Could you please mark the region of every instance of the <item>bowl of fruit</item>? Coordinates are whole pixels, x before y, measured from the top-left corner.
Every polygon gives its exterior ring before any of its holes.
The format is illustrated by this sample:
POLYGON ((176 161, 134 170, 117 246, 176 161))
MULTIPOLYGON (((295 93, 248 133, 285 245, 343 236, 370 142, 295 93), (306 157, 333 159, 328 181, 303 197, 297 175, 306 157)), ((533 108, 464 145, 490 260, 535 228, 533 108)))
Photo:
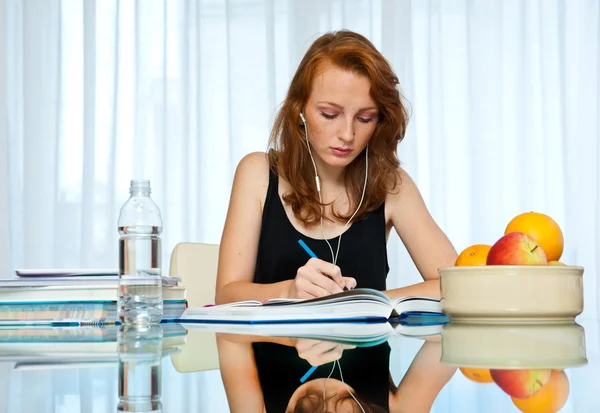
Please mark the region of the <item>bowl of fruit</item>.
POLYGON ((563 233, 559 225, 548 215, 533 211, 516 215, 507 225, 503 235, 492 244, 474 244, 462 250, 453 266, 439 269, 442 311, 452 320, 473 322, 516 321, 561 321, 572 320, 583 311, 583 266, 569 265, 561 261, 564 245, 563 233))

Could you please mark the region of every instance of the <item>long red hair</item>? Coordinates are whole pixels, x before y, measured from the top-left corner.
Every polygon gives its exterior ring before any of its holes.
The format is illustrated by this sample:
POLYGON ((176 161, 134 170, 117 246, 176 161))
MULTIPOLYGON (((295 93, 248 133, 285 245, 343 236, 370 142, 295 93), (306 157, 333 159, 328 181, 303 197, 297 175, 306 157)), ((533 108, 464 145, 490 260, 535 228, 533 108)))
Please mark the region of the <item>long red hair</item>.
MULTIPOLYGON (((378 107, 379 113, 378 122, 369 143, 369 161, 368 182, 363 202, 354 220, 358 221, 383 203, 387 193, 396 188, 399 178, 397 171, 400 163, 396 153, 398 143, 403 140, 408 120, 408 114, 398 87, 399 82, 389 63, 367 38, 355 32, 344 30, 325 34, 313 43, 303 58, 291 82, 287 95, 275 120, 269 140, 269 163, 271 168, 291 184, 292 191, 284 195, 283 200, 290 205, 296 218, 308 226, 318 223, 321 216, 322 207, 317 193, 312 163, 306 145, 303 126, 300 119, 300 113, 308 100, 313 80, 321 64, 329 62, 341 68, 367 77, 371 81, 370 95, 378 107)), ((348 220, 361 199, 364 181, 366 152, 364 151, 345 168, 345 182, 351 207, 347 214, 334 211, 335 219, 348 220)))

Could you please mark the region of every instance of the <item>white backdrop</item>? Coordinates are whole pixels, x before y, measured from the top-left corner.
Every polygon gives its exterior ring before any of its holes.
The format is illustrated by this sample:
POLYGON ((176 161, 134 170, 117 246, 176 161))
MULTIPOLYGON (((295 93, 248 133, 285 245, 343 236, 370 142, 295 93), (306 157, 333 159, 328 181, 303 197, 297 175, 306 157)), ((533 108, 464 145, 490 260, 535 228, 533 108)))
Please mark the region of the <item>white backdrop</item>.
MULTIPOLYGON (((239 159, 249 151, 265 150, 271 123, 295 68, 308 45, 322 32, 345 27, 367 35, 394 65, 413 112, 407 136, 399 151, 404 166, 417 182, 434 217, 459 250, 473 243, 493 243, 502 233, 508 220, 520 212, 534 210, 551 214, 565 231, 564 262, 585 266, 585 317, 598 317, 598 258, 600 254, 600 167, 600 6, 597 0, 446 0, 442 1, 372 0, 146 0, 142 1, 90 0, 0 0, 0 277, 20 267, 115 267, 117 263, 117 213, 127 197, 130 178, 149 177, 164 220, 164 267, 173 246, 180 241, 218 242, 225 216, 233 171, 239 159)), ((416 269, 396 236, 390 240, 390 288, 418 281, 416 269)), ((36 384, 46 386, 58 375, 42 375, 36 384)), ((203 385, 197 390, 209 394, 215 390, 203 385)))
MULTIPOLYGON (((113 267, 117 265, 117 216, 132 177, 149 177, 164 220, 164 266, 173 246, 180 241, 218 242, 226 212, 232 175, 239 159, 249 151, 265 150, 269 129, 297 63, 310 43, 322 32, 345 27, 366 34, 394 65, 413 112, 407 136, 400 148, 401 162, 419 186, 433 215, 459 250, 473 243, 494 243, 511 217, 529 209, 547 213, 559 222, 566 236, 564 262, 586 266, 586 315, 598 315, 596 277, 600 244, 599 180, 600 6, 596 0, 511 1, 265 0, 149 0, 139 1, 89 0, 1 0, 0 60, 0 269, 3 276, 20 267, 113 267)), ((390 241, 391 287, 418 281, 418 273, 396 236, 390 241)))

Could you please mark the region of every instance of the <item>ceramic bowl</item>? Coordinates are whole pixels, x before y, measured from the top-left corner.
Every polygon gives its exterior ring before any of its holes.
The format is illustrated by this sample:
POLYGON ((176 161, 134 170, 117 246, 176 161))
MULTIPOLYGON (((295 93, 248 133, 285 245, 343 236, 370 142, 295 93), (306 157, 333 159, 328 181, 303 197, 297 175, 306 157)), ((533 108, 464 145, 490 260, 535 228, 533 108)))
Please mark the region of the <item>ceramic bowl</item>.
POLYGON ((490 265, 486 266, 460 266, 440 268, 441 306, 445 314, 453 321, 484 322, 482 323, 519 321, 540 322, 559 322, 572 320, 583 311, 583 268, 578 266, 506 265, 490 265))

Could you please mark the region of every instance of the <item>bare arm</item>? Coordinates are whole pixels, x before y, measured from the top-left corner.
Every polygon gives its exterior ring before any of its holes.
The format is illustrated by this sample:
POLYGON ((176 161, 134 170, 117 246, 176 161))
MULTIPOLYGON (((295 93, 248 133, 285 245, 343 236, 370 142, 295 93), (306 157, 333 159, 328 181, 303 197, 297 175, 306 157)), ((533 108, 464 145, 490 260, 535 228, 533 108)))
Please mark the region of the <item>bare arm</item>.
POLYGON ((322 260, 309 259, 303 267, 299 268, 297 274, 291 274, 294 279, 268 284, 258 284, 253 281, 262 221, 262 212, 269 181, 269 170, 268 161, 264 153, 252 153, 243 158, 236 169, 228 211, 220 244, 215 303, 220 304, 245 300, 256 300, 263 301, 269 298, 283 297, 304 298, 318 297, 335 293, 342 292, 342 286, 353 288, 356 284, 354 279, 342 276, 339 267, 322 260), (327 274, 331 279, 322 275, 327 274))
POLYGON ((438 268, 449 266, 453 266, 457 257, 457 253, 454 247, 446 235, 436 223, 429 212, 419 190, 411 178, 403 169, 399 170, 401 181, 397 193, 390 194, 385 202, 389 204, 389 212, 392 224, 400 237, 425 282, 385 292, 392 297, 411 295, 421 295, 439 298, 439 276, 437 272, 438 268))
POLYGON ((390 412, 429 413, 432 405, 441 390, 452 377, 456 371, 456 367, 449 366, 444 364, 439 361, 441 356, 441 343, 428 341, 422 346, 400 383, 396 392, 390 398, 390 412))
POLYGON ((227 397, 230 411, 234 413, 238 412, 243 413, 262 413, 265 409, 262 390, 260 384, 252 350, 251 343, 236 343, 228 340, 224 340, 217 335, 217 341, 219 357, 220 371, 227 397))
POLYGON ((253 278, 261 226, 263 200, 267 190, 269 173, 268 161, 265 153, 253 153, 244 157, 240 162, 236 170, 226 219, 220 245, 215 303, 219 304, 250 299, 263 301, 269 298, 284 296, 284 291, 288 291, 291 281, 269 284, 259 284, 253 283, 253 278))

